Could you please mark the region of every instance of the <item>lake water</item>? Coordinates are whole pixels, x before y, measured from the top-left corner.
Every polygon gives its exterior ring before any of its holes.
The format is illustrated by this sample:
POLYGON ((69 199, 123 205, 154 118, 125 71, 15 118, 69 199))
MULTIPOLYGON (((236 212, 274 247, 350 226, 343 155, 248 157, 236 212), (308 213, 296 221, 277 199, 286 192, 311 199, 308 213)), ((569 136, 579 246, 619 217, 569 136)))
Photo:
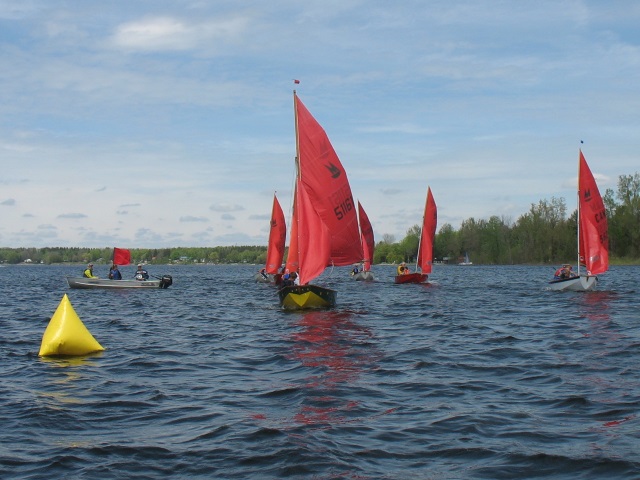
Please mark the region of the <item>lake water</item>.
MULTIPOLYGON (((377 282, 354 282, 345 268, 333 270, 330 277, 316 283, 338 290, 338 305, 334 310, 302 313, 281 311, 274 287, 252 282, 258 266, 149 266, 151 275, 172 274, 175 283, 168 289, 131 291, 69 290, 64 276, 81 274, 82 266, 1 266, 0 270, 0 478, 70 478, 389 479, 640 478, 640 267, 614 267, 602 277, 597 291, 588 293, 552 292, 544 289, 554 267, 436 266, 429 285, 393 285, 393 266, 374 266, 377 282), (106 350, 98 355, 71 359, 46 359, 37 357, 43 333, 65 292, 84 324, 106 350)), ((106 277, 107 266, 97 266, 95 274, 106 277)), ((123 267, 123 274, 133 276, 134 267, 123 267)))

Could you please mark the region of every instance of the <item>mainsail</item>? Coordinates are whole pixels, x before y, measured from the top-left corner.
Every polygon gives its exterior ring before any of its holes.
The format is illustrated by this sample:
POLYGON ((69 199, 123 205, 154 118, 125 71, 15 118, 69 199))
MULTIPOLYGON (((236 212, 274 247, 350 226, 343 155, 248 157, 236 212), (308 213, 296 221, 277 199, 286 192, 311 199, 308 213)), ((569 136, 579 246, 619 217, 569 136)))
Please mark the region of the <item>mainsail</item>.
POLYGON ((363 257, 355 205, 346 172, 323 129, 306 108, 294 92, 298 162, 298 188, 303 187, 313 208, 326 226, 330 239, 330 256, 326 265, 344 266, 361 261, 363 257))
POLYGON ((375 247, 374 235, 372 227, 368 217, 368 216, 358 200, 358 212, 360 228, 363 253, 363 267, 364 271, 369 271, 372 263, 373 263, 373 258, 375 247))
POLYGON ((274 195, 270 226, 270 230, 269 241, 267 250, 266 273, 273 274, 277 274, 281 266, 284 254, 286 239, 286 226, 283 211, 275 194, 274 195))
POLYGON ((432 272, 433 251, 435 234, 437 225, 437 207, 429 186, 428 189, 424 212, 422 229, 418 251, 417 262, 417 266, 421 268, 422 273, 427 274, 432 272))
POLYGON ((586 266, 588 274, 595 275, 606 272, 608 268, 608 224, 604 204, 592 173, 581 150, 580 152, 579 165, 578 193, 579 197, 578 205, 579 229, 579 262, 586 266))
POLYGON ((294 104, 296 135, 297 170, 290 244, 286 267, 291 271, 297 271, 300 285, 304 285, 320 275, 328 265, 342 266, 361 261, 363 257, 356 210, 346 173, 325 132, 302 103, 294 91, 294 104))

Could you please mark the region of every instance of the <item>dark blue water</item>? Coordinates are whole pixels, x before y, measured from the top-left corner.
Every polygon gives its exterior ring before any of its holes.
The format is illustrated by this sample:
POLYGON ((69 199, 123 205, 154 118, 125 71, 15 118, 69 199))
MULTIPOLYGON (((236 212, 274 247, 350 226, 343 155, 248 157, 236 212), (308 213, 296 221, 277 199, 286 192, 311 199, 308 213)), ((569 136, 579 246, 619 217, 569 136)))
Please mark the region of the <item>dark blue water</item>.
POLYGON ((338 289, 338 307, 332 311, 297 313, 280 311, 274 288, 251 281, 257 266, 154 266, 150 274, 172 274, 175 283, 167 290, 127 291, 69 290, 63 276, 78 274, 82 267, 8 266, 0 269, 0 478, 231 478, 370 479, 640 478, 640 267, 614 267, 602 277, 598 291, 587 293, 551 292, 544 289, 552 267, 436 267, 432 285, 393 285, 394 266, 374 266, 378 280, 371 284, 352 281, 346 269, 336 269, 324 285, 338 289), (107 350, 95 356, 67 360, 38 358, 43 333, 65 292, 86 327, 107 350))

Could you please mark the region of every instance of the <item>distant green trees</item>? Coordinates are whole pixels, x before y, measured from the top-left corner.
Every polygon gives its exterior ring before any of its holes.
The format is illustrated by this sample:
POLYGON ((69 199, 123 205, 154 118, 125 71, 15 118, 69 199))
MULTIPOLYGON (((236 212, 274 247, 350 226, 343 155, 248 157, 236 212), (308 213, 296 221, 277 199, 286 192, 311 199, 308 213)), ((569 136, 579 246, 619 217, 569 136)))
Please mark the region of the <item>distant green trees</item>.
MULTIPOLYGON (((180 247, 157 249, 130 249, 133 263, 167 264, 172 263, 190 264, 197 263, 254 263, 261 264, 266 262, 266 246, 232 246, 230 247, 180 247)), ((0 248, 0 263, 18 264, 29 260, 33 263, 55 264, 60 263, 78 263, 111 264, 113 248, 61 248, 0 248)))
POLYGON ((637 171, 634 175, 623 175, 619 177, 616 195, 611 189, 607 189, 604 200, 608 220, 610 248, 616 256, 625 259, 638 259, 640 255, 640 175, 637 171))
MULTIPOLYGON (((559 263, 573 260, 577 255, 576 247, 577 215, 575 209, 569 216, 564 198, 553 197, 531 205, 530 209, 513 222, 503 217, 492 216, 487 220, 470 218, 462 222, 460 229, 456 230, 448 223, 441 226, 435 238, 434 259, 448 259, 456 264, 467 252, 475 264, 559 263)), ((607 188, 604 197, 609 229, 610 258, 616 263, 637 263, 640 259, 640 173, 619 176, 617 192, 607 188)), ((179 263, 187 264, 200 263, 235 263, 264 264, 266 260, 266 246, 220 246, 216 247, 180 247, 157 249, 131 249, 133 263, 142 262, 156 264, 179 263)), ((76 248, 52 247, 48 248, 0 248, 0 263, 18 264, 29 260, 34 263, 82 263, 109 264, 112 257, 112 248, 76 248)), ((375 247, 374 263, 385 263, 414 262, 417 254, 420 232, 420 227, 416 225, 408 230, 404 238, 397 243, 392 235, 385 234, 375 247)))

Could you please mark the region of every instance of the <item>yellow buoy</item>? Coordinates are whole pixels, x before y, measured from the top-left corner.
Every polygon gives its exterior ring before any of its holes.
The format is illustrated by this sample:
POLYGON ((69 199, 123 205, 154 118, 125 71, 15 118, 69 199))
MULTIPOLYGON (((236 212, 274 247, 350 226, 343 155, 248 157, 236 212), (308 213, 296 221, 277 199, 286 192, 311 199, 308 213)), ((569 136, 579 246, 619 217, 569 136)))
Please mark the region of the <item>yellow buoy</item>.
POLYGON ((49 323, 44 333, 39 353, 39 356, 79 356, 88 354, 94 352, 103 351, 104 349, 95 339, 80 319, 69 301, 67 294, 65 294, 49 323))

